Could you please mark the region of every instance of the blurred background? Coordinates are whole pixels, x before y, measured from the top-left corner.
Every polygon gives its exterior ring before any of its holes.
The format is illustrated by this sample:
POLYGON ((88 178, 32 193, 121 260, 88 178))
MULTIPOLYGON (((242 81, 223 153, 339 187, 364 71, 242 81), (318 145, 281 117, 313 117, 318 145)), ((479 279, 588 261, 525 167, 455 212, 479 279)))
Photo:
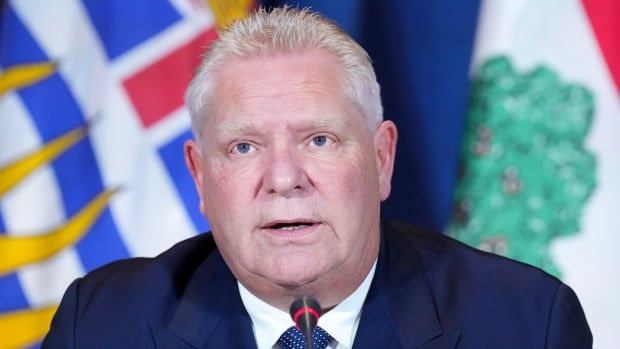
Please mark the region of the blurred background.
POLYGON ((543 268, 570 285, 580 298, 593 332, 596 348, 617 348, 620 338, 620 166, 620 2, 615 0, 467 0, 401 1, 341 0, 337 1, 167 0, 21 0, 0 2, 0 348, 37 348, 66 287, 72 280, 97 267, 120 258, 156 255, 176 242, 210 229, 198 210, 198 200, 182 156, 182 142, 190 136, 188 115, 181 97, 206 45, 217 37, 217 30, 259 5, 310 7, 337 22, 367 49, 373 61, 381 86, 386 119, 394 120, 400 132, 392 195, 383 205, 383 216, 434 228, 474 246, 543 268))

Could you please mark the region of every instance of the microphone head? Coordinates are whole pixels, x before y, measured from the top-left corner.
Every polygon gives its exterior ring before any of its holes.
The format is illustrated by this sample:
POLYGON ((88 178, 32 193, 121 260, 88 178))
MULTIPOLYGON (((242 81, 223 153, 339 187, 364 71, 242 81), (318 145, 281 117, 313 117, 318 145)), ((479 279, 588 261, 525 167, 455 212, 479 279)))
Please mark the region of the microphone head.
POLYGON ((312 348, 313 331, 316 327, 318 320, 321 315, 321 308, 317 300, 311 297, 303 296, 298 298, 291 304, 290 311, 291 316, 298 329, 300 329, 306 338, 307 348, 312 348))

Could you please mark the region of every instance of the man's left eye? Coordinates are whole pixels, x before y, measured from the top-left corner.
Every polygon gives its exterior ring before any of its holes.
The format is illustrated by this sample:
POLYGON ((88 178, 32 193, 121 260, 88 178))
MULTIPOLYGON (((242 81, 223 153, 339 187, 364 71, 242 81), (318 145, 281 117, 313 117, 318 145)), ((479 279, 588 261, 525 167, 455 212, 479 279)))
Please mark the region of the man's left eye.
POLYGON ((235 152, 239 154, 247 154, 251 152, 253 147, 250 143, 244 142, 243 142, 236 145, 235 146, 235 152))
POLYGON ((320 135, 318 136, 313 137, 311 141, 313 145, 318 147, 322 147, 331 143, 331 139, 324 135, 320 135))

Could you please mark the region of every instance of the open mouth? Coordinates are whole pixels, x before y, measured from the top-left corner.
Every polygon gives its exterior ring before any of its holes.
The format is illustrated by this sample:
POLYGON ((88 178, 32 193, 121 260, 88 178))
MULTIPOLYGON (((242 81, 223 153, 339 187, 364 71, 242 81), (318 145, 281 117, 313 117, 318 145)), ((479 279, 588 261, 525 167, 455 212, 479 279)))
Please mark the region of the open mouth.
POLYGON ((318 224, 317 222, 303 221, 292 221, 288 222, 280 221, 276 221, 278 222, 273 222, 266 225, 262 228, 273 230, 282 231, 293 231, 300 230, 314 226, 318 224))
POLYGON ((300 223, 295 222, 291 223, 277 223, 267 227, 270 229, 281 230, 287 230, 289 231, 302 229, 314 225, 314 223, 300 223))

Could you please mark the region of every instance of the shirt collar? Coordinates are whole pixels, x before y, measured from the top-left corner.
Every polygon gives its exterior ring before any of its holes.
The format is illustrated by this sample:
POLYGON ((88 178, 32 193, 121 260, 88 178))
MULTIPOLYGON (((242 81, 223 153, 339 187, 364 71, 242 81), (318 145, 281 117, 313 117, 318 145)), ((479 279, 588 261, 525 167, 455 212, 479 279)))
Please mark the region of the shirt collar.
MULTIPOLYGON (((361 309, 371 284, 377 264, 376 260, 367 276, 354 292, 335 307, 320 317, 318 325, 330 334, 338 343, 337 347, 351 348, 355 337, 361 314, 361 309)), ((252 321, 254 335, 259 349, 272 348, 284 331, 294 324, 289 314, 268 304, 253 294, 237 281, 241 299, 252 321)))

